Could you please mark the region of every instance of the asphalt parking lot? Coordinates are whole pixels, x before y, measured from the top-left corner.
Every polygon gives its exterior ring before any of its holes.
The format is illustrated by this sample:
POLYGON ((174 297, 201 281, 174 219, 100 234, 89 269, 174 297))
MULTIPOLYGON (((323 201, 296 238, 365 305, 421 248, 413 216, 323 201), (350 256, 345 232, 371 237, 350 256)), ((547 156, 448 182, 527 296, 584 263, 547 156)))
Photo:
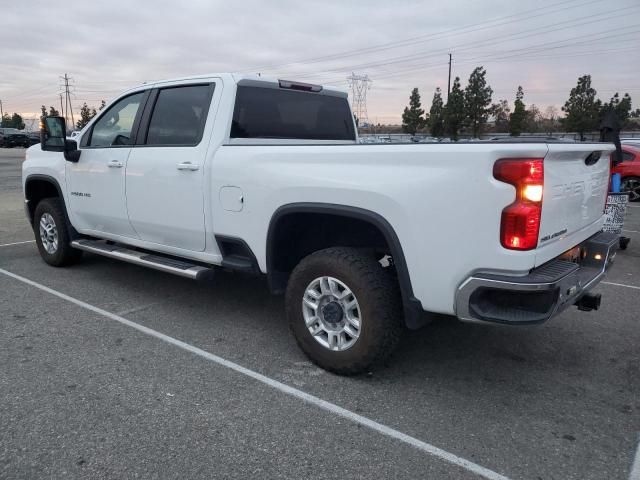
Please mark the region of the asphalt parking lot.
POLYGON ((87 254, 79 265, 65 269, 50 268, 40 259, 23 212, 20 170, 24 149, 0 150, 0 478, 251 478, 610 479, 640 479, 640 458, 632 474, 640 433, 640 205, 630 208, 625 228, 632 241, 597 290, 604 295, 599 312, 582 313, 572 308, 545 325, 521 328, 439 321, 408 335, 388 366, 364 376, 344 379, 314 367, 299 350, 285 325, 283 299, 269 295, 264 279, 222 272, 210 283, 200 283, 87 254))

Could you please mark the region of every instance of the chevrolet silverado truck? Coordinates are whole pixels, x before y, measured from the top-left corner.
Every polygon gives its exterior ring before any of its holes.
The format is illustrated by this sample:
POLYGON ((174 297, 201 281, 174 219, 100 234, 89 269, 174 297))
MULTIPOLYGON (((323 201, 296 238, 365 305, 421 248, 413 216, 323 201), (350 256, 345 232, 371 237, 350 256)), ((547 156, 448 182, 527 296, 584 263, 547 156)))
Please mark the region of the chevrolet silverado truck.
POLYGON ((252 76, 222 74, 148 83, 121 94, 72 140, 65 138, 66 126, 62 117, 42 118, 41 145, 29 148, 23 167, 24 204, 43 260, 54 267, 71 265, 87 252, 193 279, 209 278, 218 268, 265 275, 271 292, 285 295, 286 316, 297 343, 315 364, 339 374, 364 372, 391 354, 405 328, 416 329, 438 314, 470 321, 520 325, 542 323, 574 304, 584 311, 597 308, 601 297, 590 293, 613 260, 617 237, 601 231, 608 184, 610 143, 489 142, 434 144, 360 144, 346 93, 330 87, 252 76))

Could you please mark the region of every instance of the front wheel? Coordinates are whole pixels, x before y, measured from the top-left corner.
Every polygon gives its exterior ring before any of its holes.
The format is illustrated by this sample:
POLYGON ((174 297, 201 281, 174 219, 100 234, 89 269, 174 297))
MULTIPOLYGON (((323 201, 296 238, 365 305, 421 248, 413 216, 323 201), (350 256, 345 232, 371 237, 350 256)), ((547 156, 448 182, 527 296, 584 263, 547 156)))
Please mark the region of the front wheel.
POLYGON ((286 298, 286 309, 290 328, 300 347, 311 360, 322 368, 340 374, 350 375, 366 371, 375 364, 379 364, 391 354, 397 345, 404 330, 400 294, 397 282, 394 277, 379 264, 374 257, 353 248, 336 247, 315 252, 302 260, 293 271, 287 287, 286 298))
POLYGON ((71 241, 70 234, 66 225, 62 202, 57 198, 45 198, 39 202, 35 209, 33 226, 39 252, 44 261, 50 265, 58 267, 66 266, 77 262, 82 255, 82 251, 72 248, 70 244, 71 241))
POLYGON ((624 193, 629 193, 629 200, 632 202, 636 202, 640 201, 640 177, 625 177, 621 182, 620 191, 624 193))

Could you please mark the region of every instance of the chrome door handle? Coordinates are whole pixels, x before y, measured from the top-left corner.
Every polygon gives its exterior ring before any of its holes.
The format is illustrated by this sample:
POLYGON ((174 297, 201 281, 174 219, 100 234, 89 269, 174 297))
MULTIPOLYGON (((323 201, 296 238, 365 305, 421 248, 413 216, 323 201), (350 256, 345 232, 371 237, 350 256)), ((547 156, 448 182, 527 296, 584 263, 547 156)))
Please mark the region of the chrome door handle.
POLYGON ((108 162, 108 167, 111 168, 121 168, 123 167, 123 163, 117 160, 112 160, 108 162))
POLYGON ((177 169, 180 170, 185 170, 196 171, 199 169, 199 165, 195 164, 193 164, 190 162, 185 162, 177 164, 177 169))

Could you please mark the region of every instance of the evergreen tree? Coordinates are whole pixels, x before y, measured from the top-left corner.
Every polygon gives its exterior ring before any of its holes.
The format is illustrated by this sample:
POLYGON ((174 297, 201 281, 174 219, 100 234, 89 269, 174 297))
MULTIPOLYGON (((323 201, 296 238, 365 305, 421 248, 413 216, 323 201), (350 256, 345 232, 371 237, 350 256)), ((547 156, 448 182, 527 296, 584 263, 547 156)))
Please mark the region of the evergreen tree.
POLYGON ((60 116, 60 113, 52 106, 50 106, 50 108, 48 116, 60 116))
POLYGON ((607 110, 613 110, 620 123, 620 125, 624 125, 631 115, 632 105, 631 97, 627 92, 621 100, 618 92, 617 91, 611 99, 609 103, 605 103, 602 108, 601 117, 602 118, 607 110))
POLYGON ((429 120, 431 136, 440 137, 444 135, 444 106, 440 87, 437 87, 434 94, 430 111, 429 120))
POLYGON ((22 130, 25 128, 25 124, 22 117, 17 113, 13 113, 11 120, 12 126, 17 129, 22 130))
POLYGON ((98 109, 98 110, 102 110, 106 105, 106 103, 104 99, 102 101, 101 99, 101 104, 98 109))
POLYGON ((48 115, 47 109, 46 109, 45 105, 42 105, 41 107, 42 117, 47 117, 48 115))
POLYGON ((464 93, 461 87, 459 77, 455 77, 453 86, 449 95, 445 111, 445 128, 446 134, 450 136, 453 140, 457 141, 459 133, 463 125, 465 118, 465 110, 464 93))
POLYGON ((516 95, 516 99, 514 103, 514 110, 509 119, 509 131, 511 136, 519 136, 523 132, 525 121, 526 114, 525 105, 523 101, 524 94, 521 86, 519 86, 516 95))
POLYGON ((80 118, 76 124, 76 128, 80 130, 80 129, 84 128, 97 113, 95 108, 91 109, 88 106, 86 102, 82 106, 80 110, 80 118))
POLYGON ((464 94, 464 106, 466 122, 471 128, 474 137, 478 137, 480 134, 484 125, 487 121, 490 112, 491 98, 493 91, 486 81, 486 70, 482 67, 476 67, 471 74, 466 88, 464 94))
POLYGON ((402 117, 402 128, 404 132, 413 135, 420 129, 424 127, 427 122, 423 116, 425 112, 421 107, 420 96, 418 88, 414 88, 411 93, 409 107, 405 107, 402 117))
POLYGON ((11 115, 5 113, 2 118, 0 122, 0 127, 5 128, 13 128, 21 130, 25 128, 25 124, 22 117, 18 113, 14 113, 11 115))
POLYGON ((591 87, 591 75, 584 75, 578 79, 577 85, 571 90, 570 95, 562 109, 566 113, 562 123, 567 131, 576 131, 580 136, 580 140, 585 141, 584 133, 590 131, 598 129, 598 126, 601 107, 601 102, 596 99, 596 90, 591 87))

